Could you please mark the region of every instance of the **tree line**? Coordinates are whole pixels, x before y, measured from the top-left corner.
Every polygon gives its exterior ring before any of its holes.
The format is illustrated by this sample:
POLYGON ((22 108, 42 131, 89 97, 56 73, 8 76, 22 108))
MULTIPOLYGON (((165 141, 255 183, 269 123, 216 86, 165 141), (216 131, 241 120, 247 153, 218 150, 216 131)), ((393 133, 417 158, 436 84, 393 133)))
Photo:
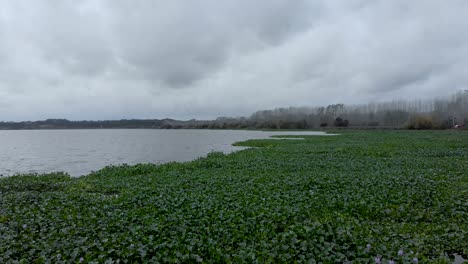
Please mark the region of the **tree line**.
POLYGON ((292 107, 258 111, 247 117, 220 117, 214 120, 189 120, 185 121, 170 119, 134 119, 91 121, 71 121, 64 119, 49 119, 41 121, 9 122, 0 122, 0 129, 106 129, 125 128, 168 129, 312 129, 334 127, 371 128, 422 129, 434 129, 461 128, 468 124, 468 91, 464 90, 454 94, 449 97, 430 100, 397 100, 385 102, 356 105, 333 104, 321 107, 292 107))
POLYGON ((385 102, 356 105, 333 104, 323 107, 292 107, 269 110, 257 111, 247 118, 218 118, 210 125, 215 128, 245 128, 268 129, 311 129, 333 127, 373 128, 420 129, 443 129, 459 127, 464 127, 468 122, 468 91, 464 90, 454 94, 450 97, 427 100, 397 100, 385 102))

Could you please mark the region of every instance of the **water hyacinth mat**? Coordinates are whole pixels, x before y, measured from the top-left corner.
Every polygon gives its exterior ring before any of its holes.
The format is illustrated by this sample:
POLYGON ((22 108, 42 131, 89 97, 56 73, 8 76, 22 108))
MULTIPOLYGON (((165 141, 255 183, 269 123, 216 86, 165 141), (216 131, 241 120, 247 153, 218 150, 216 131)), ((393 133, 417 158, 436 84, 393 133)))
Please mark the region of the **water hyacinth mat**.
POLYGON ((62 173, 5 177, 0 179, 0 263, 304 263, 452 263, 468 256, 468 133, 464 131, 343 131, 339 135, 327 137, 301 136, 305 140, 253 140, 237 144, 253 148, 226 155, 217 152, 191 162, 159 165, 147 164, 110 166, 86 176, 74 178, 62 173))

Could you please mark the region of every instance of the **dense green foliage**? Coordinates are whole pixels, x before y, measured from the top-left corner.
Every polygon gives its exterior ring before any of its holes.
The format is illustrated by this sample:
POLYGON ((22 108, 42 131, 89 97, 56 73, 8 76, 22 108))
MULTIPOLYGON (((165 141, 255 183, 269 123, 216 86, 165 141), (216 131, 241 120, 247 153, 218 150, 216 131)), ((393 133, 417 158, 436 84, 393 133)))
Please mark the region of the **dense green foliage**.
POLYGON ((63 174, 17 176, 0 179, 0 263, 20 261, 24 263, 65 262, 135 262, 278 263, 342 263, 348 261, 358 263, 376 263, 376 257, 384 263, 392 260, 398 263, 411 263, 415 257, 422 263, 446 263, 455 253, 466 257, 468 246, 468 133, 464 131, 344 131, 343 135, 324 137, 311 136, 301 140, 257 140, 238 144, 256 147, 228 155, 213 152, 208 157, 185 163, 107 167, 90 175, 78 178, 71 178, 63 174))

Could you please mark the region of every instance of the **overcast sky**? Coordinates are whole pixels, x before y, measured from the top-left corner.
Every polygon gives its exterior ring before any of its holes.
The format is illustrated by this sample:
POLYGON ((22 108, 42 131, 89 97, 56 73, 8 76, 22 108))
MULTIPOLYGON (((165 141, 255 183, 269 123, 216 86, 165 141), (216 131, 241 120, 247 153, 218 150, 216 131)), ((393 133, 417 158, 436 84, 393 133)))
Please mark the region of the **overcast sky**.
POLYGON ((243 116, 257 110, 291 106, 319 106, 334 103, 348 104, 407 98, 426 98, 447 95, 468 87, 468 0, 278 0, 125 0, 0 0, 0 121, 35 120, 49 118, 85 119, 156 118, 202 119, 220 116, 243 116))

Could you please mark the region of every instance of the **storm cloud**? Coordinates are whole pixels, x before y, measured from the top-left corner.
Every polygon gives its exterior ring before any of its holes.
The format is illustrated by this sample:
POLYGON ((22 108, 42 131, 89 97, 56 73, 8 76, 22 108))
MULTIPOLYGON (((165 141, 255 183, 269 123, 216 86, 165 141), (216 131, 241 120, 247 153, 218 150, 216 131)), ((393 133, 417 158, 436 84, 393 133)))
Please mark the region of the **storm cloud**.
POLYGON ((468 63, 468 23, 465 18, 468 13, 468 2, 463 0, 444 1, 432 0, 407 1, 359 0, 298 0, 218 1, 214 0, 186 1, 65 0, 17 1, 0 0, 0 120, 32 120, 50 118, 91 119, 150 118, 208 118, 247 115, 256 110, 288 106, 314 106, 335 103, 361 103, 406 98, 427 98, 447 95, 466 88, 468 77, 465 73, 468 63))

